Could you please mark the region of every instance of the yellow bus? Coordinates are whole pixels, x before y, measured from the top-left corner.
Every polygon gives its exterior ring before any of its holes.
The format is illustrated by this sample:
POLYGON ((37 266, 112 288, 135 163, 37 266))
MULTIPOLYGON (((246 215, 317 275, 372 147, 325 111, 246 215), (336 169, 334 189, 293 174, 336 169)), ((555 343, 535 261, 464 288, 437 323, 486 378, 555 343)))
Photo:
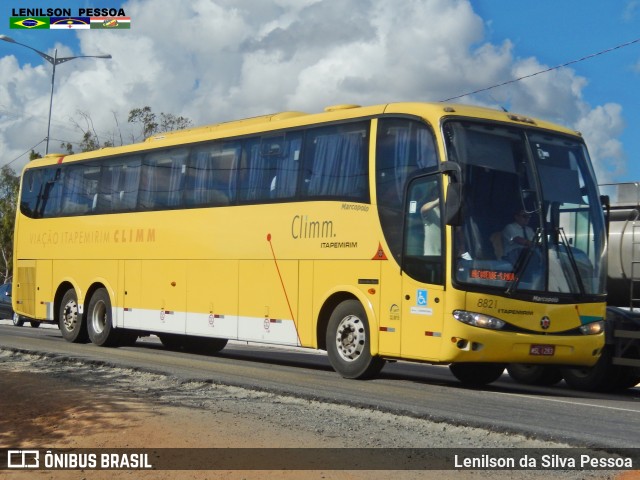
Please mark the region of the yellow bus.
POLYGON ((597 185, 584 141, 578 133, 539 120, 489 109, 451 104, 401 103, 365 107, 339 104, 317 114, 287 112, 157 135, 137 144, 66 156, 56 155, 30 162, 23 171, 15 233, 14 310, 31 319, 58 323, 65 340, 115 346, 134 342, 141 335, 156 334, 166 346, 218 353, 230 339, 326 350, 333 369, 346 378, 373 377, 389 358, 448 365, 462 383, 481 385, 497 380, 506 364, 590 366, 597 361, 604 344, 606 231, 597 185), (518 221, 523 234, 508 233, 518 221))

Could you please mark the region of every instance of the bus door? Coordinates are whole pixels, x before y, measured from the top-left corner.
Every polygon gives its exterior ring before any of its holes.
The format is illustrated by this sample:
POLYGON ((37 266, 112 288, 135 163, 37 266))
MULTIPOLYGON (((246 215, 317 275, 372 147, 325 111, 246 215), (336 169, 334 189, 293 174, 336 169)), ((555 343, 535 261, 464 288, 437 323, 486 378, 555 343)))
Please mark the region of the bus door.
POLYGON ((402 260, 401 355, 407 357, 435 360, 439 357, 443 331, 445 247, 444 241, 442 187, 440 173, 416 178, 409 185, 405 202, 402 260))

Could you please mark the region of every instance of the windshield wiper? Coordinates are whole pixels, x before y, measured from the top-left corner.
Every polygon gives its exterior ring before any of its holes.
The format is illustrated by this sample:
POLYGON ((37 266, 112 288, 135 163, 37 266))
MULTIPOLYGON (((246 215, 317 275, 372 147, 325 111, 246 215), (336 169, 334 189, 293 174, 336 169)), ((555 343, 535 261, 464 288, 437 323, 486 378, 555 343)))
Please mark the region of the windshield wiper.
MULTIPOLYGON (((581 294, 585 294, 585 290, 580 271, 574 256, 563 228, 561 227, 556 227, 556 232, 561 243, 565 248, 566 253, 575 276, 578 287, 581 294)), ((560 256, 560 244, 557 244, 556 247, 558 255, 560 256)))
POLYGON ((522 249, 514 266, 514 279, 512 280, 507 288, 505 293, 509 295, 515 291, 520 281, 521 277, 529 263, 534 253, 536 247, 541 244, 542 231, 539 227, 536 231, 530 247, 522 249))

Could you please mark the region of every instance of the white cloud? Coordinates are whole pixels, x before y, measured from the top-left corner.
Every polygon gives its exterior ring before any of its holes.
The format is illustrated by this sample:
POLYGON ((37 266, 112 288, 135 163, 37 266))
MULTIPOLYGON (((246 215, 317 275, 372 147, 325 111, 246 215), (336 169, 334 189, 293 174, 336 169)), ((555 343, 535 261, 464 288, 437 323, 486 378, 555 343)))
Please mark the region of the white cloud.
MULTIPOLYGON (((326 105, 341 103, 373 104, 394 101, 436 101, 492 85, 548 68, 536 58, 514 58, 518 46, 507 40, 497 45, 486 41, 485 25, 468 0, 304 0, 196 0, 187 3, 170 0, 131 0, 124 6, 133 23, 130 31, 78 31, 81 54, 111 53, 113 60, 83 59, 58 66, 51 138, 77 141, 80 135, 68 120, 82 110, 90 115, 102 139, 119 139, 113 116, 116 111, 126 141, 131 140, 125 118, 131 108, 149 105, 155 111, 186 116, 201 124, 285 110, 320 111, 326 105)), ((489 105, 509 105, 510 109, 524 114, 538 116, 584 130, 595 158, 605 166, 602 171, 619 171, 625 155, 617 139, 623 126, 621 107, 614 105, 590 107, 581 96, 587 80, 564 68, 462 100, 489 105)), ((0 57, 0 152, 3 159, 12 159, 45 136, 49 97, 50 65, 37 62, 18 68, 13 56, 0 57)), ((67 46, 57 45, 59 55, 74 55, 67 46)), ((52 142, 55 151, 60 142, 52 142)))
POLYGON ((634 21, 637 15, 637 12, 640 11, 640 0, 627 0, 623 12, 622 16, 625 21, 630 22, 634 21))
POLYGON ((622 116, 622 106, 609 103, 591 110, 578 120, 575 125, 578 130, 582 132, 585 137, 595 168, 597 177, 600 183, 612 182, 618 176, 625 172, 625 154, 621 142, 616 138, 621 135, 625 125, 622 116))

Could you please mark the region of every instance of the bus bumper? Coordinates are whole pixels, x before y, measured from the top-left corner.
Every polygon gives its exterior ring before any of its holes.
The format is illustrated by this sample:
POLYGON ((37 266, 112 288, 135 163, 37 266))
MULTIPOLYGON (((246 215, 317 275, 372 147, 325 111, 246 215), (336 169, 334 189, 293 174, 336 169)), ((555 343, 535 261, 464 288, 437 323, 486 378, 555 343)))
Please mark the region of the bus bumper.
POLYGON ((595 364, 600 356, 605 342, 604 333, 593 335, 541 335, 521 333, 503 332, 468 326, 460 324, 446 336, 443 343, 443 355, 446 363, 465 363, 469 362, 500 363, 550 364, 580 366, 591 366, 595 364))

